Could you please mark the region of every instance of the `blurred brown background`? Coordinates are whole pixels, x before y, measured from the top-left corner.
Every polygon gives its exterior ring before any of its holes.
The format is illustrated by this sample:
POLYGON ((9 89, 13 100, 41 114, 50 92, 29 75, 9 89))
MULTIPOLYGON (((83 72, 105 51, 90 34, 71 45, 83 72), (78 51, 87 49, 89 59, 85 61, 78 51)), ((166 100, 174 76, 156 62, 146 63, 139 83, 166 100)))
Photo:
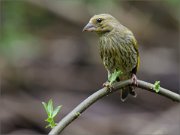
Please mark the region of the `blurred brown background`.
MULTIPOLYGON (((102 13, 109 13, 116 17, 119 21, 133 31, 138 41, 140 50, 141 62, 138 78, 153 83, 157 80, 161 80, 161 86, 180 94, 179 75, 179 22, 180 12, 179 10, 180 0, 142 1, 95 0, 0 0, 0 21, 1 25, 0 30, 0 66, 1 104, 0 114, 1 128, 1 134, 47 134, 50 130, 44 128, 47 123, 43 120, 47 117, 41 103, 43 101, 47 102, 51 97, 56 105, 63 105, 61 113, 56 118, 57 122, 88 96, 100 88, 107 78, 107 74, 100 60, 97 44, 98 38, 94 33, 82 33, 82 29, 89 20, 92 15, 102 13)), ((65 129, 62 135, 120 135, 167 134, 175 135, 180 134, 180 105, 168 99, 137 88, 138 97, 133 99, 130 95, 126 102, 122 103, 118 92, 99 101, 92 106, 75 121, 65 129)))

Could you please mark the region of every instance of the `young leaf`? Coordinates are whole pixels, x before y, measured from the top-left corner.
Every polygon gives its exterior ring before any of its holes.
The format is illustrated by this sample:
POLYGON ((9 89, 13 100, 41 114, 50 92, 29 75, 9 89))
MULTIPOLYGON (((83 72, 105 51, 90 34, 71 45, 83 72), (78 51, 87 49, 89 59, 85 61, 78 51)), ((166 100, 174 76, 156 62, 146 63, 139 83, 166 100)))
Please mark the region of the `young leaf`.
POLYGON ((119 71, 118 69, 117 74, 118 77, 124 73, 120 70, 119 71))
POLYGON ((61 109, 62 106, 59 106, 57 107, 56 108, 53 112, 52 117, 53 119, 61 109))
POLYGON ((51 98, 48 103, 48 107, 49 117, 51 117, 53 112, 53 103, 51 98))
POLYGON ((45 128, 51 127, 51 125, 49 123, 45 128))
POLYGON ((49 117, 44 121, 51 123, 53 120, 53 118, 49 117))
POLYGON ((117 77, 119 77, 123 72, 119 70, 117 72, 115 69, 115 72, 111 74, 109 78, 110 84, 111 84, 116 81, 117 77))
POLYGON ((154 88, 152 89, 154 89, 156 93, 158 93, 160 89, 160 81, 155 81, 154 86, 154 88))
POLYGON ((47 114, 48 114, 47 104, 44 102, 42 102, 42 103, 47 114))
POLYGON ((57 125, 54 121, 54 120, 50 123, 51 127, 52 128, 53 128, 57 125))
POLYGON ((53 102, 51 98, 46 105, 45 101, 44 103, 43 101, 42 103, 45 109, 47 114, 48 114, 48 118, 44 121, 48 122, 48 126, 47 124, 46 128, 50 127, 51 128, 55 127, 57 125, 54 121, 54 118, 60 110, 62 106, 59 106, 54 109, 56 110, 53 110, 53 102))

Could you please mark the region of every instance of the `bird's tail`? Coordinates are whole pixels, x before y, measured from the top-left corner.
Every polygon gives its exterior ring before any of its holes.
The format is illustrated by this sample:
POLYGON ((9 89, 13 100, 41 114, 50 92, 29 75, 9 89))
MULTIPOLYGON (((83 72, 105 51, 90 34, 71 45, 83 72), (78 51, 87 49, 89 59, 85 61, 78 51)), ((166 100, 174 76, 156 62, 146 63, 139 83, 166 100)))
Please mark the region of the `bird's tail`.
POLYGON ((133 87, 132 86, 128 86, 124 88, 121 90, 121 99, 123 102, 127 99, 128 95, 129 94, 130 94, 134 97, 138 96, 137 95, 136 92, 135 92, 133 87))

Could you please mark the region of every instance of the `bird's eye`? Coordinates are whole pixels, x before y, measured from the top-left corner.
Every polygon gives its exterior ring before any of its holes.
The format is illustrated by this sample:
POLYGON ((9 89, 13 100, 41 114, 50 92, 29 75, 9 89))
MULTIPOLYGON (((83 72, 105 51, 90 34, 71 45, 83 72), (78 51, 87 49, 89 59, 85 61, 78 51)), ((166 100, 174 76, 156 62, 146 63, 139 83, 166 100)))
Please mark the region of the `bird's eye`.
POLYGON ((97 21, 98 23, 102 22, 102 18, 98 18, 97 21))

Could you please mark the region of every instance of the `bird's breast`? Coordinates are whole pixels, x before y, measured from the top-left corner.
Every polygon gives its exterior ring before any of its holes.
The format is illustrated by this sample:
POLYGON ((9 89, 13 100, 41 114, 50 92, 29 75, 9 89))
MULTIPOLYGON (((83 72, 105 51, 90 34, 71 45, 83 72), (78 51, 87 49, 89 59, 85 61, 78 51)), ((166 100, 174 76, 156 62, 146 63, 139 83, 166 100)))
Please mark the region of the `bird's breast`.
POLYGON ((124 40, 115 36, 107 37, 103 36, 105 37, 101 37, 99 41, 99 51, 101 58, 102 61, 106 69, 110 72, 114 72, 114 70, 120 70, 125 73, 131 71, 135 65, 133 61, 134 57, 132 52, 133 46, 131 45, 129 45, 122 41, 124 40))
POLYGON ((118 47, 114 42, 114 41, 109 38, 106 38, 104 37, 100 39, 99 44, 99 51, 101 58, 102 61, 106 69, 110 72, 114 72, 114 70, 121 69, 122 72, 124 70, 123 66, 122 61, 120 54, 120 48, 118 48, 118 47))

